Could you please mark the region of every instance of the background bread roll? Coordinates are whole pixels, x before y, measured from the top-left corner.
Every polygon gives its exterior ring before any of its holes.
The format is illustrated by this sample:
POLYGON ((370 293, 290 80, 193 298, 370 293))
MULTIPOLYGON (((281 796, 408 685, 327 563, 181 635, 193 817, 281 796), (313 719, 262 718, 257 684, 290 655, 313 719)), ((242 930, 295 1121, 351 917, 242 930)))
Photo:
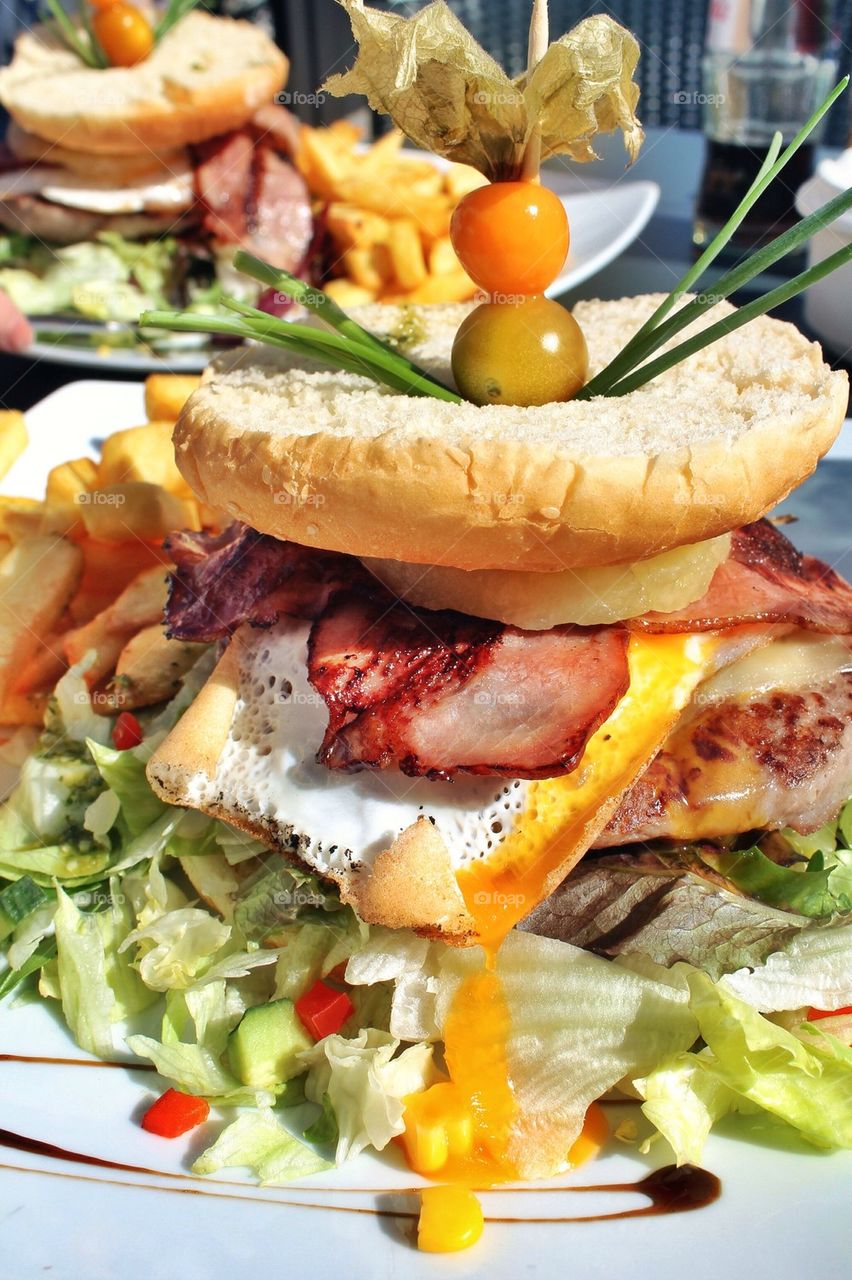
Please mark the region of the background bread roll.
POLYGON ((271 101, 287 79, 288 61, 261 29, 247 22, 216 17, 196 9, 179 21, 162 39, 148 58, 133 68, 89 69, 42 25, 25 32, 17 39, 12 63, 0 72, 0 100, 21 128, 44 139, 59 142, 68 150, 125 155, 164 151, 206 139, 243 125, 259 107, 271 101))

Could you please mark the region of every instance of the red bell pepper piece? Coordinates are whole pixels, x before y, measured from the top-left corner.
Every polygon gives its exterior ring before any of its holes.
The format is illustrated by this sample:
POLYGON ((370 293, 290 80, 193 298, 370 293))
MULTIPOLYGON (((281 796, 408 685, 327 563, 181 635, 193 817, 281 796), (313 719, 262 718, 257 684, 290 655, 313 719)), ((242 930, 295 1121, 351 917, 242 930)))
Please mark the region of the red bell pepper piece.
POLYGON ((155 1101, 142 1118, 142 1127, 149 1132, 165 1138, 174 1138, 180 1136, 204 1122, 209 1117, 210 1105, 205 1099, 185 1094, 170 1088, 155 1101))
POLYGON ((815 1008, 810 1008, 806 1019, 811 1022, 823 1019, 845 1015, 852 1015, 852 1006, 840 1008, 833 1010, 822 1010, 815 1008))
POLYGON ((125 711, 118 716, 112 732, 112 738, 115 749, 121 751, 139 746, 143 739, 143 734, 141 726, 137 718, 131 712, 125 711))
POLYGON ((327 1036, 338 1032, 354 1010, 353 1003, 346 992, 336 990, 320 980, 295 1002, 296 1012, 308 1033, 316 1040, 320 1040, 327 1036))

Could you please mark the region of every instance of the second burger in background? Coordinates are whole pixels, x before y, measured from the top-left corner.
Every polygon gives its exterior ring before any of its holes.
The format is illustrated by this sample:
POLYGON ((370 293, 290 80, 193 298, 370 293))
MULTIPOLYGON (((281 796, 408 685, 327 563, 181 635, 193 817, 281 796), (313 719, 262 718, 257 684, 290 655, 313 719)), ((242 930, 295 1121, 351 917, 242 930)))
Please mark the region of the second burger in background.
POLYGON ((70 310, 96 320, 136 321, 143 308, 163 302, 207 311, 218 301, 221 279, 227 277, 235 245, 248 246, 288 271, 304 273, 312 246, 313 220, 307 184, 291 162, 298 148, 298 124, 276 100, 287 78, 288 60, 259 27, 193 10, 180 18, 136 65, 90 66, 54 25, 38 26, 18 37, 12 63, 0 72, 0 100, 11 118, 0 169, 0 225, 8 234, 0 240, 0 284, 30 316, 70 310))

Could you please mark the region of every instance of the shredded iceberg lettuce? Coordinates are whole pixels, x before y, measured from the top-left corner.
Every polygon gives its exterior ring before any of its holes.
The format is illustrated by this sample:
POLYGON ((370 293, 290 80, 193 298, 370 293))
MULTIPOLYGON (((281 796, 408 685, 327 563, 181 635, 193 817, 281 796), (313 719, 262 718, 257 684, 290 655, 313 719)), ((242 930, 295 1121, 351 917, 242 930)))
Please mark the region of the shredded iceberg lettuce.
POLYGON ((423 1090, 440 1078, 433 1062, 433 1046, 424 1044, 412 1045, 397 1054, 401 1043, 390 1034, 369 1028, 349 1040, 340 1035, 328 1035, 303 1057, 308 1069, 305 1090, 308 1099, 322 1105, 326 1098, 336 1117, 338 1133, 336 1157, 338 1165, 355 1156, 369 1146, 381 1152, 393 1138, 404 1132, 403 1113, 405 1096, 423 1090))
POLYGON ((689 991, 689 1006, 707 1048, 671 1056, 634 1084, 645 1099, 643 1110, 672 1146, 679 1163, 697 1160, 712 1124, 731 1111, 760 1109, 790 1125, 813 1145, 828 1148, 852 1148, 852 1050, 814 1025, 807 1040, 770 1021, 732 993, 724 981, 715 984, 702 972, 691 969, 686 975, 689 991))
POLYGON ((252 1172, 263 1185, 273 1185, 317 1174, 333 1167, 331 1163, 285 1129, 270 1109, 264 1109, 254 1113, 243 1114, 224 1129, 214 1144, 201 1155, 192 1166, 193 1172, 199 1174, 211 1174, 226 1168, 245 1168, 252 1172))

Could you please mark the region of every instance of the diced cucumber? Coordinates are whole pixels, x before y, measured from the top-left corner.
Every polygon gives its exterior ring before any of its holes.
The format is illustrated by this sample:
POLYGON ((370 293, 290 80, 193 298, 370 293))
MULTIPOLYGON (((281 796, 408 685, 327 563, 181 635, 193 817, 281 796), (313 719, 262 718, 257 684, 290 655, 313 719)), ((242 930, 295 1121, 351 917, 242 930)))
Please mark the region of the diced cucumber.
POLYGON ((228 1059, 232 1071, 239 1081, 250 1088, 273 1089, 305 1070, 298 1056, 314 1044, 297 1016, 293 1002, 287 998, 274 1001, 248 1009, 228 1039, 228 1059))
POLYGON ((25 876, 5 886, 0 892, 0 940, 5 939, 26 919, 35 911, 50 899, 50 895, 29 876, 25 876))

